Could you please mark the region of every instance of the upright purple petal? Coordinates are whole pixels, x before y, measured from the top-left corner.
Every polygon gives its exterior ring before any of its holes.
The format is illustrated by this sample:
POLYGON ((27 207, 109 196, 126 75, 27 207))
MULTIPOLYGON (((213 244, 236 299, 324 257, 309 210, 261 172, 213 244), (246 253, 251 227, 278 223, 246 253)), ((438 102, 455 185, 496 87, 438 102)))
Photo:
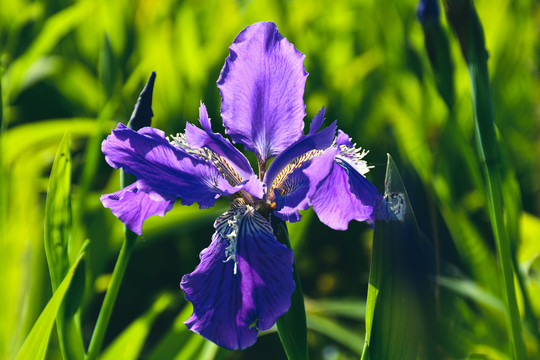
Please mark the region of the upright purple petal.
POLYGON ((310 125, 309 134, 307 135, 312 135, 316 133, 320 128, 321 127, 324 120, 325 110, 324 105, 319 112, 317 114, 312 121, 310 125))
POLYGON ((202 148, 202 147, 206 147, 222 157, 229 163, 240 176, 242 180, 248 180, 254 173, 246 157, 227 140, 220 134, 212 132, 210 120, 205 105, 201 103, 199 111, 199 119, 203 130, 200 129, 188 123, 186 125, 186 139, 191 146, 202 148))
POLYGON ((239 190, 228 183, 213 164, 205 160, 189 154, 181 149, 172 145, 166 140, 163 131, 147 127, 135 132, 120 123, 102 143, 102 150, 108 163, 115 168, 123 167, 125 171, 134 175, 154 191, 158 193, 174 195, 181 198, 184 205, 190 205, 197 201, 202 209, 212 206, 218 197, 235 193, 239 190))
POLYGON ((266 191, 266 187, 259 179, 257 175, 253 174, 246 182, 242 183, 242 189, 244 190, 251 195, 258 199, 262 199, 266 191))
POLYGON ((201 261, 193 273, 184 276, 181 282, 187 300, 193 303, 193 315, 185 322, 189 329, 223 347, 230 349, 244 349, 254 344, 259 330, 268 330, 280 316, 284 314, 290 306, 290 299, 295 287, 292 275, 293 252, 277 241, 268 222, 250 206, 232 207, 215 221, 216 232, 209 247, 201 252, 201 261))
POLYGON ((247 149, 253 151, 262 162, 278 154, 296 141, 302 134, 304 125, 305 107, 303 99, 307 74, 304 69, 304 55, 295 49, 293 45, 279 33, 275 24, 270 22, 261 22, 249 26, 239 33, 230 48, 230 52, 217 83, 221 93, 221 113, 226 131, 232 138, 234 142, 243 144, 247 149))
POLYGON ((114 193, 102 195, 100 199, 104 206, 110 209, 114 215, 122 221, 126 225, 128 229, 139 235, 142 235, 142 226, 144 221, 149 217, 153 215, 163 216, 172 209, 176 196, 167 194, 161 194, 149 188, 145 184, 140 180, 114 193))

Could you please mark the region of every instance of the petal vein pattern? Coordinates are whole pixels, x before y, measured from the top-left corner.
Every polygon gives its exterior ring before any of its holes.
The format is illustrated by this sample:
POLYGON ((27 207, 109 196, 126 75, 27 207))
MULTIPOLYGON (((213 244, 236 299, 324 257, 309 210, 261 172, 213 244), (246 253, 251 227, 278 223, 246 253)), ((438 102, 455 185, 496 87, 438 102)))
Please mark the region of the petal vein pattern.
POLYGON ((111 209, 112 213, 116 216, 132 231, 139 235, 142 235, 142 226, 144 221, 149 217, 153 215, 163 216, 172 209, 176 197, 168 194, 161 194, 148 187, 141 179, 134 183, 114 193, 102 195, 100 199, 105 207, 111 209))
POLYGON ((221 93, 221 113, 226 131, 232 138, 234 142, 243 144, 247 149, 253 151, 262 162, 278 154, 301 137, 304 125, 305 107, 303 100, 306 76, 303 63, 305 56, 301 53, 279 33, 274 23, 258 23, 244 29, 236 38, 230 48, 230 52, 217 83, 221 93))
POLYGON ((123 167, 125 171, 134 175, 139 179, 144 180, 145 184, 157 192, 176 196, 181 198, 184 205, 190 205, 197 201, 201 208, 211 207, 217 198, 223 195, 230 195, 240 190, 232 186, 222 176, 213 164, 192 155, 183 150, 172 145, 166 140, 162 131, 151 128, 144 128, 136 132, 128 128, 124 124, 119 124, 102 144, 102 150, 109 165, 115 168, 123 167))
POLYGON ((217 219, 215 225, 216 231, 213 236, 211 245, 201 252, 201 261, 193 273, 183 276, 181 284, 187 300, 193 303, 193 315, 185 322, 189 329, 218 344, 229 349, 243 349, 255 343, 258 331, 269 329, 281 315, 285 313, 290 306, 290 299, 295 286, 292 276, 293 252, 275 239, 270 224, 251 206, 237 202, 225 213, 217 219))

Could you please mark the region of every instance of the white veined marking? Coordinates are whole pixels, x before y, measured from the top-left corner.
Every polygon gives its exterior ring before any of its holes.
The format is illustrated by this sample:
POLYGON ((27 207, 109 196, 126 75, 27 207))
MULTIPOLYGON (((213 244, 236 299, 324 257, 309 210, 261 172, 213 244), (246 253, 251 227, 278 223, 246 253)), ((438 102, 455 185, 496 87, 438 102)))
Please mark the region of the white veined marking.
POLYGON ((362 159, 369 153, 369 151, 356 146, 354 143, 352 147, 348 147, 345 145, 340 145, 339 149, 340 153, 336 157, 336 163, 340 164, 340 160, 346 162, 355 168, 355 170, 364 176, 374 166, 368 166, 366 161, 362 159))
POLYGON ((230 261, 234 261, 234 274, 236 275, 238 271, 237 251, 239 232, 242 231, 243 238, 248 239, 256 239, 256 235, 265 233, 269 236, 273 236, 272 228, 266 219, 256 211, 254 207, 250 205, 246 205, 243 199, 237 198, 232 204, 230 209, 222 215, 218 217, 214 225, 216 231, 223 240, 228 241, 228 245, 225 249, 225 258, 224 263, 230 261))
POLYGON ((243 199, 238 198, 231 204, 231 208, 226 212, 217 218, 214 225, 216 231, 222 239, 227 240, 229 243, 225 250, 225 258, 224 263, 232 260, 234 263, 234 273, 236 276, 238 267, 237 256, 237 242, 239 229, 239 225, 245 215, 250 208, 253 212, 253 208, 249 205, 245 205, 243 199))

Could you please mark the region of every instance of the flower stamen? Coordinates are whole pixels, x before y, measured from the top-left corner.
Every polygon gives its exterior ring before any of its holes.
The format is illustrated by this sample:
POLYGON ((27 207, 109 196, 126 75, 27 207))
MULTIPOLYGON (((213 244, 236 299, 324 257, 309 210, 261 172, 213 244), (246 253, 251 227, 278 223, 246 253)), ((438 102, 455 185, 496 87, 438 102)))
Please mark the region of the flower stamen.
POLYGON ((339 147, 340 153, 336 157, 336 163, 342 166, 339 162, 343 161, 353 166, 360 174, 364 176, 374 166, 368 166, 366 161, 362 159, 370 152, 367 150, 357 146, 355 143, 352 147, 348 147, 345 145, 340 145, 339 147))

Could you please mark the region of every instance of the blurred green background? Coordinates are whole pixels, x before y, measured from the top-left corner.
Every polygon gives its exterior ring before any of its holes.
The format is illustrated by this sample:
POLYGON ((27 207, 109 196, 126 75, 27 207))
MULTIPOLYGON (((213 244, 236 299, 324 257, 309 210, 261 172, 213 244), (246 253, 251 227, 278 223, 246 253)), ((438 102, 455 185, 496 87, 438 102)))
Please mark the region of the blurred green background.
MULTIPOLYGON (((152 71, 157 73, 153 104, 153 125, 171 135, 183 131, 186 122, 197 123, 199 100, 206 104, 216 132, 223 132, 219 114, 220 98, 216 83, 231 43, 238 32, 256 21, 274 21, 280 30, 306 57, 307 80, 305 102, 309 121, 324 104, 328 121, 338 120, 339 127, 370 152, 366 159, 376 167, 367 176, 382 192, 387 152, 391 154, 400 170, 423 235, 437 248, 440 276, 437 287, 437 328, 434 339, 441 358, 507 359, 507 331, 503 313, 498 268, 484 190, 473 139, 473 116, 469 78, 455 38, 442 19, 450 37, 455 73, 455 106, 451 113, 437 92, 424 45, 424 36, 416 15, 416 1, 333 0, 235 1, 67 0, 35 1, 13 0, 0 2, 0 72, 1 76, 0 205, 0 358, 14 359, 31 327, 52 294, 43 244, 44 207, 51 165, 62 136, 69 130, 73 163, 73 231, 70 254, 73 261, 84 239, 90 239, 83 284, 85 288, 81 317, 85 339, 88 343, 123 238, 122 225, 99 201, 99 195, 119 189, 119 174, 106 164, 100 151, 100 143, 118 122, 127 122, 140 91, 152 71)), ((495 112, 506 177, 508 225, 522 282, 533 314, 540 319, 540 161, 540 5, 537 1, 484 0, 475 2, 485 30, 495 112)), ((190 313, 178 284, 183 274, 193 271, 198 262, 198 253, 210 243, 215 218, 227 209, 225 200, 207 211, 178 205, 164 218, 154 217, 147 221, 126 273, 104 345, 121 346, 121 333, 139 341, 142 347, 133 358, 167 359, 172 358, 280 359, 285 357, 275 331, 261 336, 255 346, 243 352, 224 351, 188 332, 182 323, 190 313)), ((288 226, 307 302, 310 353, 313 359, 357 359, 363 347, 365 297, 367 290, 372 231, 369 225, 352 222, 347 232, 334 231, 322 225, 311 211, 304 212, 302 221, 288 226)), ((539 356, 537 323, 525 327, 525 340, 530 358, 539 356)), ((55 332, 47 356, 52 360, 60 356, 55 332)), ((522 292, 517 291, 521 309, 525 311, 522 292)))

